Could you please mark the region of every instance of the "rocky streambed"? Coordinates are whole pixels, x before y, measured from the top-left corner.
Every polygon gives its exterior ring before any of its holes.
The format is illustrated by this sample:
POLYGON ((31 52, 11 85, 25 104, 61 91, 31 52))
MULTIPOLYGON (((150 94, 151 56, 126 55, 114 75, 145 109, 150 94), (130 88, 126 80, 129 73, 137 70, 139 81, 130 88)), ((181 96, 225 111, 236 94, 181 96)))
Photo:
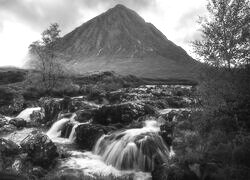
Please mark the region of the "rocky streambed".
POLYGON ((188 120, 193 112, 197 111, 197 100, 194 96, 195 88, 191 86, 149 85, 145 85, 137 88, 126 88, 111 92, 100 94, 89 101, 86 96, 58 98, 45 97, 40 99, 37 107, 30 107, 22 111, 18 116, 14 117, 0 116, 0 171, 4 172, 2 176, 23 179, 33 178, 38 179, 156 179, 173 179, 178 176, 181 179, 197 179, 199 174, 193 166, 186 169, 177 165, 175 157, 180 155, 186 148, 182 146, 186 136, 195 136, 195 132, 193 132, 187 127, 190 125, 188 120))

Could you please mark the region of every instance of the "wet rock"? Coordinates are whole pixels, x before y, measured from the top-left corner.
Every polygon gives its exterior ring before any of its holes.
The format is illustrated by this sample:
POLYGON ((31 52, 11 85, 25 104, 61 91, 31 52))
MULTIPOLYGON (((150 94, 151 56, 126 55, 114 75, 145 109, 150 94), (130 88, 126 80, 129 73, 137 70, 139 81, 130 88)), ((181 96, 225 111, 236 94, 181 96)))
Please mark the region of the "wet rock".
POLYGON ((167 145, 170 146, 172 145, 173 139, 174 124, 172 122, 168 122, 160 126, 160 130, 159 134, 160 134, 167 145))
POLYGON ((61 137, 66 138, 68 138, 69 137, 71 132, 74 125, 75 124, 70 121, 66 123, 62 129, 61 133, 61 137))
POLYGON ((86 122, 90 120, 93 116, 93 110, 87 109, 85 110, 80 110, 76 112, 76 115, 75 120, 79 122, 86 122))
POLYGON ((8 122, 6 118, 0 114, 0 128, 8 124, 8 122))
POLYGON ((87 150, 91 150, 95 144, 98 139, 104 134, 108 133, 108 132, 113 130, 116 128, 111 127, 107 127, 95 124, 80 124, 76 129, 76 141, 78 145, 82 148, 87 150))
POLYGON ((117 123, 128 124, 135 120, 141 116, 148 114, 146 113, 151 113, 151 111, 145 110, 145 105, 144 103, 140 103, 129 102, 120 104, 114 105, 107 105, 103 106, 95 111, 94 113, 93 120, 94 123, 98 123, 104 125, 115 124, 117 123))
POLYGON ((6 139, 0 138, 0 153, 5 156, 12 156, 16 155, 21 152, 20 146, 19 146, 15 143, 11 141, 6 139))
POLYGON ((36 165, 42 166, 43 167, 48 168, 56 157, 58 156, 57 149, 57 148, 54 143, 50 140, 48 136, 39 132, 35 132, 33 133, 32 133, 26 138, 20 144, 23 149, 23 151, 27 153, 30 160, 32 162, 36 165))
MULTIPOLYGON (((16 159, 16 158, 21 151, 20 146, 19 146, 15 143, 9 140, 8 140, 1 138, 0 139, 0 171, 4 171, 9 168, 10 169, 12 169, 12 167, 11 167, 14 163, 16 159)), ((0 178, 1 180, 1 176, 0 178)))
POLYGON ((61 100, 60 99, 56 99, 45 97, 46 98, 41 98, 39 101, 40 105, 44 110, 44 121, 43 123, 50 121, 52 121, 57 118, 58 114, 61 112, 62 108, 61 100))
POLYGON ((10 120, 9 123, 17 127, 18 128, 26 127, 27 123, 24 119, 20 118, 14 118, 10 120))
POLYGON ((30 119, 33 124, 41 124, 42 123, 45 116, 44 112, 41 110, 35 110, 31 113, 33 114, 30 114, 30 119))

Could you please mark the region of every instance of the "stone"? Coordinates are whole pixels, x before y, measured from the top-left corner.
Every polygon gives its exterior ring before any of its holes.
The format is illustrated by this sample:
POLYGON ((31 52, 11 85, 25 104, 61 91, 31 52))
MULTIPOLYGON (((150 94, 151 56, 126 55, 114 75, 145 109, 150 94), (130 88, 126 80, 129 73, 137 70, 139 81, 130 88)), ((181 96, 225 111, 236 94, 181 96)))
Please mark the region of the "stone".
POLYGON ((26 127, 27 123, 24 119, 20 118, 14 118, 10 120, 9 123, 17 127, 18 128, 26 127))
POLYGON ((5 139, 1 138, 0 139, 0 153, 4 156, 13 156, 18 154, 18 152, 19 154, 21 150, 20 146, 19 146, 15 143, 10 140, 5 139))
POLYGON ((76 115, 75 120, 79 122, 86 122, 90 120, 93 116, 93 110, 87 109, 85 110, 80 110, 76 112, 76 115))
POLYGON ((88 150, 92 150, 93 147, 98 139, 103 135, 109 132, 110 131, 115 129, 116 128, 101 126, 103 125, 91 124, 80 124, 76 129, 76 143, 82 148, 88 150))
POLYGON ((13 132, 18 129, 17 128, 17 127, 11 124, 7 124, 1 127, 0 128, 0 134, 5 134, 13 132))
POLYGON ((95 111, 94 112, 93 121, 94 123, 98 123, 104 125, 114 124, 119 123, 124 124, 128 124, 135 120, 141 116, 146 115, 148 112, 145 111, 145 104, 143 103, 126 102, 128 103, 124 103, 112 105, 107 105, 103 106, 95 111))
POLYGON ((28 158, 32 161, 34 165, 38 165, 44 167, 44 168, 48 168, 58 155, 57 151, 57 147, 55 145, 49 138, 47 135, 43 134, 40 132, 34 132, 32 135, 32 133, 25 138, 20 144, 24 152, 25 152, 28 154, 28 158))

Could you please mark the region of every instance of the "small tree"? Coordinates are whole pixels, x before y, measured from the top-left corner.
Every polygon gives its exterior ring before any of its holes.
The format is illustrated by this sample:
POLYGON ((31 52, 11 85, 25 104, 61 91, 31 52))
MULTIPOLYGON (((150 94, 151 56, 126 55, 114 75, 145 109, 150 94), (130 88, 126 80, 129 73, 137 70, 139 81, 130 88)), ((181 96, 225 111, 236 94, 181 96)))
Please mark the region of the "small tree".
POLYGON ((48 91, 50 91, 56 86, 59 79, 63 74, 63 67, 56 56, 55 42, 60 38, 60 34, 59 25, 56 23, 52 23, 49 28, 42 32, 42 40, 33 42, 29 47, 30 54, 34 56, 33 63, 35 67, 39 72, 41 76, 40 77, 41 82, 44 88, 48 91))
POLYGON ((202 39, 193 42, 194 52, 206 62, 211 65, 218 67, 224 66, 231 70, 232 67, 236 67, 242 64, 250 64, 250 7, 249 0, 211 0, 207 7, 209 14, 208 18, 201 18, 200 22, 202 26, 201 30, 202 34, 202 39))

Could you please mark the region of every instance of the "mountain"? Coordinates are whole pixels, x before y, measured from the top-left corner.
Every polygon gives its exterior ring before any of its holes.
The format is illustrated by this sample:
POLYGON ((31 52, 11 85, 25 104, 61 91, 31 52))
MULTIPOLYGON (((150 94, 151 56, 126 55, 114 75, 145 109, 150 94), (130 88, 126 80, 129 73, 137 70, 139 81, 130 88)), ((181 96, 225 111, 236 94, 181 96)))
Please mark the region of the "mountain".
POLYGON ((176 45, 165 37, 153 24, 147 22, 134 11, 122 5, 116 5, 115 7, 81 25, 71 32, 67 34, 58 41, 56 47, 61 58, 65 60, 68 66, 80 73, 84 73, 90 71, 103 71, 112 70, 122 74, 132 74, 143 77, 172 78, 191 78, 192 76, 193 67, 197 64, 182 48, 176 45))

